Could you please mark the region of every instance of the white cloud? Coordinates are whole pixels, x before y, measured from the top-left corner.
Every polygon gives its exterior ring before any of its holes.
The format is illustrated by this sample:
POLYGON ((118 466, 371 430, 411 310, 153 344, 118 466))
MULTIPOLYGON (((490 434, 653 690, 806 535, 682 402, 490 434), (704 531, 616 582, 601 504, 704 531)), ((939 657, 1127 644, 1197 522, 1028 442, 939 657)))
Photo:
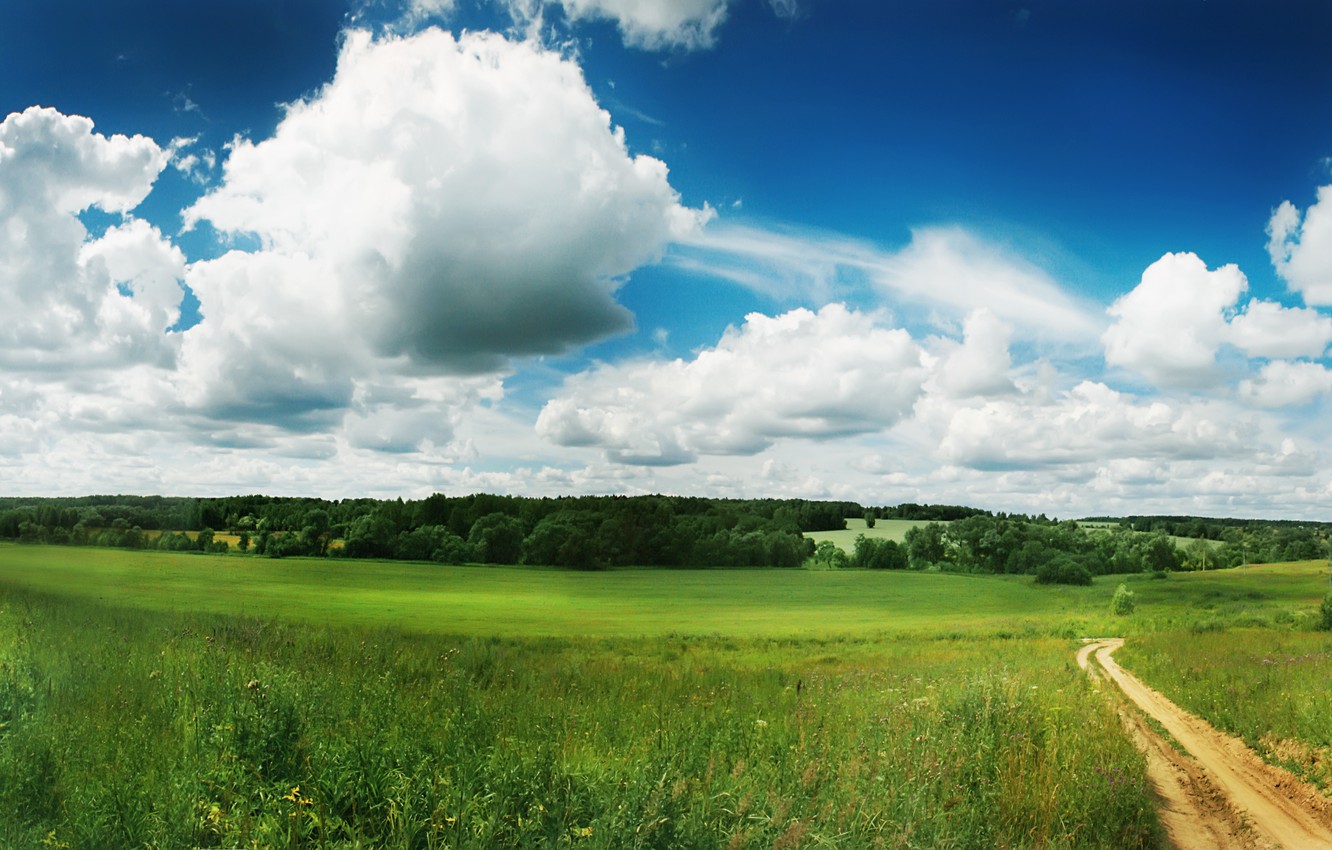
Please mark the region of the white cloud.
POLYGON ((514 356, 558 353, 631 327, 631 316, 613 297, 628 272, 657 258, 670 241, 690 234, 711 213, 683 208, 660 160, 628 154, 622 133, 596 103, 577 65, 550 51, 483 32, 455 37, 432 28, 409 38, 372 39, 364 32, 347 34, 334 79, 311 99, 293 104, 270 140, 233 142, 221 185, 184 213, 191 226, 205 221, 225 233, 258 235, 263 249, 195 264, 187 279, 201 301, 204 321, 187 332, 183 354, 194 406, 220 416, 263 419, 284 417, 298 428, 322 427, 350 404, 355 380, 390 374, 492 374, 505 370, 514 356))
POLYGON ((950 340, 941 340, 934 353, 941 358, 937 371, 937 385, 947 394, 955 398, 1011 393, 1016 389, 1007 374, 1012 365, 1010 352, 1011 328, 986 309, 976 310, 966 321, 963 342, 959 344, 950 340))
POLYGON ((730 0, 557 0, 570 20, 595 19, 612 20, 616 23, 627 45, 653 50, 668 48, 699 49, 715 45, 716 31, 726 19, 730 0))
POLYGON ((1273 302, 1251 299, 1244 312, 1231 319, 1228 332, 1224 338, 1251 357, 1271 358, 1322 357, 1332 340, 1332 319, 1308 308, 1287 308, 1273 302))
POLYGON ((1239 386, 1239 397, 1262 407, 1284 407, 1304 405, 1332 391, 1332 371, 1320 364, 1304 361, 1281 361, 1269 362, 1262 367, 1256 378, 1243 380, 1239 386))
POLYGON ((64 115, 52 109, 33 107, 21 113, 12 113, 0 125, 0 312, 6 317, 0 328, 0 364, 12 369, 52 369, 79 366, 92 369, 110 369, 144 361, 168 365, 174 356, 175 341, 165 333, 175 323, 183 294, 177 282, 183 271, 184 257, 153 227, 126 214, 144 199, 168 157, 150 138, 98 135, 88 118, 64 115), (91 208, 112 214, 119 222, 93 241, 78 215, 91 208))
POLYGON ((604 447, 611 459, 625 463, 664 464, 687 462, 700 454, 753 454, 786 437, 822 439, 887 429, 910 412, 927 375, 926 356, 905 331, 879 327, 873 317, 832 303, 816 313, 801 308, 773 318, 752 313, 741 328, 730 328, 715 347, 701 351, 694 359, 601 366, 567 380, 562 391, 545 406, 537 421, 537 433, 560 445, 604 447))
POLYGON ((171 167, 198 185, 206 185, 211 178, 212 172, 216 165, 216 153, 210 149, 199 147, 199 136, 192 137, 176 137, 171 140, 166 149, 171 167))
POLYGON ((1332 306, 1332 185, 1318 188, 1316 202, 1302 214, 1291 202, 1285 201, 1273 212, 1268 225, 1268 250, 1277 271, 1293 291, 1300 293, 1306 304, 1317 306, 1332 306))
POLYGON ((990 400, 978 405, 956 405, 936 396, 922 404, 921 417, 933 432, 942 434, 938 453, 942 461, 981 470, 1021 469, 1050 469, 1113 459, 1171 459, 1239 456, 1251 451, 1255 423, 1222 406, 1144 401, 1115 391, 1099 382, 1083 381, 1048 401, 1029 396, 990 400))
MULTIPOLYGON (((1216 385, 1231 372, 1243 374, 1251 367, 1245 358, 1223 367, 1218 357, 1227 345, 1247 358, 1271 359, 1276 358, 1322 357, 1332 341, 1332 319, 1310 308, 1288 308, 1276 303, 1253 298, 1241 309, 1236 305, 1249 283, 1234 264, 1211 270, 1193 253, 1170 253, 1148 267, 1135 289, 1115 301, 1107 312, 1117 320, 1103 335, 1106 364, 1133 369, 1158 386, 1192 388, 1216 385)), ((1258 382, 1243 381, 1241 397, 1260 403, 1269 395, 1254 389, 1268 384, 1262 377, 1258 382)), ((1277 367, 1268 374, 1276 375, 1287 367, 1277 367)))
POLYGON ((779 299, 822 303, 868 284, 896 307, 922 307, 958 320, 981 308, 1021 331, 1027 338, 1081 347, 1098 336, 1105 326, 1098 307, 1067 294, 1047 273, 1012 253, 957 227, 915 228, 910 244, 896 252, 836 235, 802 233, 719 223, 704 230, 671 255, 671 262, 682 269, 725 279, 779 299))
POLYGON ((1212 271, 1193 253, 1168 253, 1146 269, 1134 290, 1116 300, 1107 311, 1117 320, 1103 335, 1106 363, 1138 371, 1160 386, 1194 386, 1212 383, 1222 377, 1216 360, 1217 350, 1227 336, 1227 312, 1247 288, 1247 280, 1236 266, 1228 265, 1212 271))

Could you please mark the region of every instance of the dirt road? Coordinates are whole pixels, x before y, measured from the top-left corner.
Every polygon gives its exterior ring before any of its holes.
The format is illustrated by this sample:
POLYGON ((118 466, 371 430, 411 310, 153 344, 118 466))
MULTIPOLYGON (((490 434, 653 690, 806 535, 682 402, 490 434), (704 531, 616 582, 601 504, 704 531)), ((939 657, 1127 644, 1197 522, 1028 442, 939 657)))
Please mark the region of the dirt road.
POLYGON ((1122 639, 1105 639, 1089 642, 1077 653, 1077 663, 1099 682, 1103 680, 1091 656, 1124 696, 1159 724, 1189 755, 1181 754, 1134 711, 1120 712, 1135 741, 1147 756, 1150 777, 1162 801, 1161 818, 1173 844, 1181 850, 1231 850, 1235 848, 1283 848, 1287 850, 1329 850, 1332 846, 1332 804, 1316 789, 1305 784, 1285 770, 1265 763, 1241 741, 1219 732, 1204 721, 1190 714, 1119 667, 1111 655, 1123 644, 1122 639))

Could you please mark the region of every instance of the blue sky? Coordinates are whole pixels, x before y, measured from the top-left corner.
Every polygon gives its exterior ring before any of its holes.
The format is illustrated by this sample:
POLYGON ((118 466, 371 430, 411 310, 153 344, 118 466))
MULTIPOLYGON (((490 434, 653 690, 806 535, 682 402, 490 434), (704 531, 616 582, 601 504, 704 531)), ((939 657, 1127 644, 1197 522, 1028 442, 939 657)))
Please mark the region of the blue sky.
POLYGON ((27 494, 126 492, 419 496, 435 491, 679 493, 961 503, 1066 516, 1155 512, 1325 518, 1332 482, 1324 427, 1332 385, 1332 68, 1323 60, 1332 10, 1318 2, 822 2, 810 0, 319 0, 174 4, 59 0, 18 5, 0 35, 0 251, 0 441, 0 492, 27 494))

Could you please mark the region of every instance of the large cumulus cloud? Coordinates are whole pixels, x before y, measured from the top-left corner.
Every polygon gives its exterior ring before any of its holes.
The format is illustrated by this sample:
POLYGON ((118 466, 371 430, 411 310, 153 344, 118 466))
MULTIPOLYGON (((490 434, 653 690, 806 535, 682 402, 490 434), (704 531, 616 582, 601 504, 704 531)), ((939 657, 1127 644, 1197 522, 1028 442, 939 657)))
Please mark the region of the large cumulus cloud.
POLYGON ((373 39, 363 32, 347 34, 334 79, 310 99, 292 104, 271 139, 233 143, 221 185, 185 212, 190 225, 208 224, 227 235, 257 237, 262 248, 194 265, 188 279, 201 300, 204 322, 187 334, 183 354, 196 408, 237 416, 269 417, 277 405, 294 422, 348 405, 358 378, 395 374, 474 375, 502 372, 514 357, 560 352, 629 328, 633 320, 613 295, 630 270, 655 260, 669 242, 693 231, 709 213, 683 207, 661 160, 629 153, 622 133, 598 105, 576 64, 550 51, 488 33, 453 35, 432 29, 407 38, 373 39))
POLYGON ((778 316, 749 315, 741 327, 728 329, 716 346, 700 352, 692 360, 648 361, 602 366, 569 379, 561 392, 544 407, 537 421, 537 432, 561 446, 601 446, 611 459, 626 463, 663 464, 688 462, 700 454, 755 454, 782 437, 825 439, 882 430, 909 414, 927 375, 928 356, 904 330, 880 327, 872 316, 833 303, 816 312, 801 308, 778 316))
POLYGON ((0 308, 0 364, 12 370, 50 370, 76 366, 93 369, 119 368, 138 363, 171 364, 175 340, 164 333, 177 321, 183 294, 178 282, 184 268, 184 257, 154 228, 128 214, 145 198, 169 158, 152 140, 142 136, 100 135, 89 118, 65 115, 51 108, 33 107, 0 121, 0 308), (79 215, 89 209, 111 214, 112 225, 99 237, 92 240, 79 215))
POLYGON ((1278 272, 1291 289, 1299 293, 1307 304, 1321 306, 1332 305, 1332 185, 1318 188, 1316 202, 1302 213, 1291 201, 1284 201, 1273 212, 1268 225, 1268 251, 1278 272))
POLYGON ((1312 309, 1286 307, 1275 302, 1252 298, 1241 308, 1238 301, 1249 285, 1239 267, 1230 264, 1211 271, 1195 253, 1168 253, 1147 268, 1136 288, 1115 301, 1107 311, 1116 321, 1103 335, 1106 364, 1128 368, 1161 387, 1206 388, 1249 373, 1251 358, 1270 360, 1269 365, 1295 358, 1322 358, 1332 340, 1332 320, 1312 309), (1235 362, 1227 368, 1222 355, 1233 351, 1235 362))

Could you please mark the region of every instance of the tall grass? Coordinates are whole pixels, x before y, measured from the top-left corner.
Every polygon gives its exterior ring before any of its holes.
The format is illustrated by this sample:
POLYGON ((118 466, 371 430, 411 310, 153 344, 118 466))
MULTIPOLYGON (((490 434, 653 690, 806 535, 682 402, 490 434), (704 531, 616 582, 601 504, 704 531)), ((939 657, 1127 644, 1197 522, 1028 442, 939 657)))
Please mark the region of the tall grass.
POLYGON ((317 626, 218 615, 166 614, 9 590, 0 592, 0 841, 5 847, 772 848, 817 847, 1148 847, 1158 845, 1157 825, 1141 762, 1110 709, 1073 666, 1070 642, 1061 639, 891 642, 872 639, 734 639, 723 637, 511 639, 422 635, 377 628, 317 626))

